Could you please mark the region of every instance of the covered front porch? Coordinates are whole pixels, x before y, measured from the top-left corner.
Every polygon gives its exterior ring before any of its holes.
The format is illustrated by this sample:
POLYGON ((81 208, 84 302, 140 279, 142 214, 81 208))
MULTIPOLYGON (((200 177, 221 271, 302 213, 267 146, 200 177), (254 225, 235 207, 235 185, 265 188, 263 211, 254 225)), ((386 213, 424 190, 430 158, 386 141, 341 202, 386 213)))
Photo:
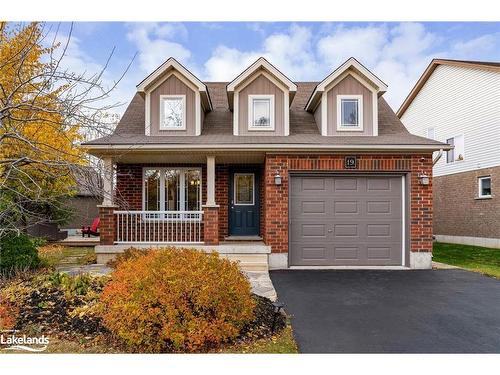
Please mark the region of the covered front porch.
POLYGON ((129 247, 154 247, 171 246, 194 247, 204 251, 216 251, 228 258, 240 261, 243 269, 255 271, 267 270, 268 258, 271 248, 265 244, 264 221, 264 165, 265 155, 261 153, 226 155, 186 153, 137 155, 126 155, 103 157, 105 169, 103 204, 99 206, 100 221, 100 244, 95 248, 99 263, 105 263, 129 247))

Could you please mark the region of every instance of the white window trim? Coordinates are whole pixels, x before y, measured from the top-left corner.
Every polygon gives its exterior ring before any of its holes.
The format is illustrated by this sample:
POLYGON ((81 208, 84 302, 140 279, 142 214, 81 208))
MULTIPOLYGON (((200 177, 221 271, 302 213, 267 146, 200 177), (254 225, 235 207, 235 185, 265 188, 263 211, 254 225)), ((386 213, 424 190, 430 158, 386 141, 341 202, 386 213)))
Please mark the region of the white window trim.
POLYGON ((427 129, 426 127, 425 133, 425 137, 429 139, 435 140, 436 139, 435 128, 436 127, 428 127, 427 129), (429 135, 429 134, 432 130, 433 135, 432 139, 429 135))
POLYGON ((180 205, 179 210, 168 210, 171 211, 186 211, 185 202, 185 175, 188 170, 195 170, 199 171, 200 175, 199 196, 199 206, 201 211, 202 203, 202 180, 203 182, 202 169, 200 168, 188 168, 168 167, 164 167, 158 168, 153 166, 151 167, 143 167, 142 176, 142 211, 146 211, 146 191, 145 187, 146 181, 146 170, 156 170, 160 171, 160 211, 165 211, 165 171, 173 169, 180 171, 179 185, 180 183, 179 192, 179 199, 180 205))
POLYGON ((465 161, 466 156, 465 149, 465 138, 464 134, 460 134, 453 136, 449 136, 445 138, 445 142, 446 144, 447 140, 452 139, 454 140, 454 148, 453 150, 454 156, 452 161, 448 162, 447 157, 446 160, 446 164, 449 165, 456 163, 460 163, 465 161), (462 137, 463 141, 463 151, 462 156, 463 154, 463 159, 459 160, 455 160, 456 152, 456 143, 455 139, 461 137, 462 137))
POLYGON ((486 179, 489 179, 490 181, 490 191, 492 187, 491 178, 491 176, 481 176, 483 177, 478 177, 478 197, 481 198, 491 198, 492 196, 492 194, 487 195, 483 195, 482 192, 482 181, 486 179))
POLYGON ((255 174, 253 173, 234 173, 233 178, 233 195, 234 205, 237 206, 251 206, 255 205, 255 174), (246 176, 249 175, 253 176, 252 180, 253 185, 252 188, 252 203, 237 203, 236 186, 236 180, 238 176, 246 176))
POLYGON ((185 131, 186 129, 186 95, 160 95, 160 113, 159 130, 164 130, 185 131), (182 118, 182 127, 173 127, 165 126, 164 121, 164 110, 163 101, 166 99, 182 99, 182 111, 183 109, 182 118))
POLYGON ((248 131, 275 131, 275 123, 274 119, 275 115, 275 95, 259 95, 253 94, 255 95, 248 95, 248 131), (270 100, 270 126, 265 127, 255 126, 253 124, 253 99, 266 99, 270 100))
POLYGON ((337 95, 337 131, 363 131, 363 95, 337 95), (341 112, 342 108, 341 103, 342 99, 358 99, 358 126, 344 126, 341 124, 342 116, 341 112))

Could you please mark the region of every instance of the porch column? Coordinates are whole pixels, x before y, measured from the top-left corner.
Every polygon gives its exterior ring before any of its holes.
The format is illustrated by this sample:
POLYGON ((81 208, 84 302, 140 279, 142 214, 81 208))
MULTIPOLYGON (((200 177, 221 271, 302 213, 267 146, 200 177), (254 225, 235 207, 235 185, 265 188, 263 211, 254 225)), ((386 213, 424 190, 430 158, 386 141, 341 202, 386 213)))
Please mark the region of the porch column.
POLYGON ((100 245, 113 245, 115 240, 116 232, 116 225, 114 211, 115 209, 113 197, 114 192, 113 183, 113 158, 108 157, 103 159, 104 166, 102 175, 103 183, 103 190, 102 188, 103 199, 102 204, 98 206, 100 221, 99 227, 100 237, 100 245))
POLYGON ((207 195, 206 202, 203 206, 204 216, 203 220, 204 222, 204 241, 206 245, 219 245, 219 205, 216 204, 215 195, 215 156, 207 156, 207 195))

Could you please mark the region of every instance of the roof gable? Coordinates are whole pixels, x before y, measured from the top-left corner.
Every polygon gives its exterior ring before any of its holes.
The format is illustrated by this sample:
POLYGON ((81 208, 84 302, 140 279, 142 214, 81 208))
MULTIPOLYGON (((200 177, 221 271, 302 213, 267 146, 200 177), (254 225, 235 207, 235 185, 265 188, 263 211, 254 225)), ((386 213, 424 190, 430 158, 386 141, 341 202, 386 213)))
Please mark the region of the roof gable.
POLYGON ((439 59, 433 59, 425 70, 401 105, 396 113, 399 118, 401 118, 432 74, 436 68, 440 65, 454 66, 473 69, 479 69, 500 72, 500 63, 498 62, 469 61, 463 60, 439 59))
POLYGON ((202 94, 202 99, 204 102, 206 109, 212 110, 212 105, 206 85, 174 58, 170 57, 161 65, 136 86, 139 93, 143 93, 147 91, 152 87, 157 85, 161 80, 164 80, 169 77, 169 72, 171 71, 180 73, 194 87, 202 94))
POLYGON ((331 85, 340 79, 343 79, 347 74, 351 74, 355 78, 366 86, 367 81, 372 85, 379 95, 379 96, 387 91, 387 85, 358 61, 355 58, 351 57, 320 82, 313 91, 305 107, 308 111, 313 110, 323 92, 331 87, 331 85))
POLYGON ((227 92, 234 92, 238 85, 242 83, 249 77, 254 73, 261 69, 268 72, 282 83, 289 91, 293 92, 297 91, 297 85, 293 82, 270 63, 263 57, 262 56, 246 69, 232 81, 227 85, 227 92))

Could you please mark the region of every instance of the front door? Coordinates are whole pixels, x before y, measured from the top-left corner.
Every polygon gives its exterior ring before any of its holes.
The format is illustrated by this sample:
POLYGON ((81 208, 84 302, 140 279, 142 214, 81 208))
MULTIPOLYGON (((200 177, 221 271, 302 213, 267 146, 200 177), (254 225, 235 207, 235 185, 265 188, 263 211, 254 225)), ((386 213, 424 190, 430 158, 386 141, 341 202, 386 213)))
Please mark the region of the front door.
POLYGON ((235 170, 230 173, 229 200, 229 234, 235 236, 248 236, 259 235, 260 218, 259 211, 259 178, 258 171, 254 170, 235 170))

